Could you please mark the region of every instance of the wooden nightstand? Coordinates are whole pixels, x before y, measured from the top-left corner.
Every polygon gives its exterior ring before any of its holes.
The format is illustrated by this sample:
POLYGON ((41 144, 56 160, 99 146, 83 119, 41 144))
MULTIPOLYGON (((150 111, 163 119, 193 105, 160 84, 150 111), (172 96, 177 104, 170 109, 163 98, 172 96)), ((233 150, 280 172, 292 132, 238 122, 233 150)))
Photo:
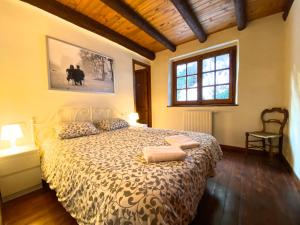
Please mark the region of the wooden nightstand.
POLYGON ((39 152, 37 147, 32 145, 27 146, 18 147, 15 149, 8 149, 0 150, 0 186, 3 202, 7 201, 25 194, 38 189, 42 187, 41 177, 40 162, 39 152))

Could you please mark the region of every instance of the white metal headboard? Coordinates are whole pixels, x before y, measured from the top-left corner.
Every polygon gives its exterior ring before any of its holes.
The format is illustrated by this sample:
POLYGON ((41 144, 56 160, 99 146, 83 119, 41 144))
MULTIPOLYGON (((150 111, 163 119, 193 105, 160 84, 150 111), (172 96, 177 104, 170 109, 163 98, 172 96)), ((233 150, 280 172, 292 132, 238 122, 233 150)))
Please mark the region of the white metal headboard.
POLYGON ((85 107, 79 107, 75 106, 77 107, 64 107, 57 111, 54 118, 55 122, 63 122, 82 121, 86 121, 95 122, 100 120, 103 119, 111 118, 112 116, 112 110, 107 108, 91 107, 93 106, 85 107))
POLYGON ((74 121, 82 122, 87 121, 92 122, 96 122, 105 119, 112 118, 113 114, 112 110, 108 108, 103 108, 91 106, 74 106, 70 107, 64 107, 59 109, 56 113, 49 118, 44 121, 40 122, 37 121, 36 118, 33 118, 34 134, 37 146, 38 144, 39 146, 42 140, 51 135, 52 135, 54 126, 58 123, 65 122, 76 122, 74 121))

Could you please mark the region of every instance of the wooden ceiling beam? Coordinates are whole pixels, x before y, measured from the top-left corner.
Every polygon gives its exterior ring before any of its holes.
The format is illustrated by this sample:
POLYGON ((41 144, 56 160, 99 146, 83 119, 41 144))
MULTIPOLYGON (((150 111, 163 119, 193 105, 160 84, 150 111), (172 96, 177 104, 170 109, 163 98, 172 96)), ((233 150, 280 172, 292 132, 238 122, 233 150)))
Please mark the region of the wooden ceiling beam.
POLYGON ((201 42, 205 42, 207 39, 207 35, 202 26, 196 15, 193 11, 187 0, 171 0, 171 1, 181 15, 182 17, 194 33, 199 40, 201 42))
POLYGON ((144 47, 138 44, 126 37, 109 28, 98 22, 58 2, 53 0, 49 1, 41 0, 20 0, 27 3, 28 3, 41 9, 57 16, 74 24, 90 31, 104 37, 125 47, 151 60, 155 59, 155 53, 144 47))
POLYGON ((284 9, 284 11, 282 17, 284 21, 286 21, 288 17, 290 10, 293 4, 294 0, 288 0, 284 9))
POLYGON ((238 30, 240 31, 246 28, 247 24, 247 14, 246 7, 247 3, 246 0, 234 0, 235 10, 236 19, 238 30))
POLYGON ((109 7, 134 24, 148 34, 159 42, 167 48, 172 51, 176 51, 176 46, 163 35, 139 14, 137 12, 124 2, 119 0, 99 0, 104 3, 109 7))

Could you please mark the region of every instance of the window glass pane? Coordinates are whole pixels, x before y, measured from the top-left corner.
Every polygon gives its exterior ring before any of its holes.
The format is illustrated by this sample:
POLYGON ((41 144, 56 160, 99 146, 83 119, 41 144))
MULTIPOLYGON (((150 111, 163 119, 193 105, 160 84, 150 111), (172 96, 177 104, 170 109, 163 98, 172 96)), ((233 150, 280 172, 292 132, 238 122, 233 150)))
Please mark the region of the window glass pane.
POLYGON ((202 65, 202 71, 205 72, 211 71, 215 70, 215 64, 214 59, 215 59, 213 56, 212 58, 208 58, 203 60, 202 65))
POLYGON ((229 54, 225 54, 223 55, 217 56, 216 59, 216 69, 219 70, 217 69, 222 69, 229 68, 229 54))
POLYGON ((182 90, 177 90, 177 101, 186 101, 186 89, 182 90))
POLYGON ((200 105, 221 105, 225 103, 234 103, 236 96, 235 89, 233 85, 236 78, 236 73, 235 69, 236 63, 235 47, 221 50, 213 51, 209 53, 201 54, 181 61, 173 62, 171 67, 174 69, 172 79, 173 86, 172 93, 174 104, 185 105, 190 105, 196 102, 200 105))
POLYGON ((202 90, 202 99, 205 100, 213 100, 214 98, 214 86, 210 87, 203 87, 202 90))
POLYGON ((187 75, 190 75, 197 74, 197 61, 189 63, 187 65, 187 75))
POLYGON ((186 77, 179 77, 181 78, 177 78, 177 89, 182 89, 186 88, 186 77))
POLYGON ((229 85, 218 85, 220 86, 216 86, 216 99, 229 99, 229 85))
POLYGON ((217 71, 216 74, 216 84, 225 84, 229 83, 229 70, 220 70, 222 71, 217 71))
POLYGON ((196 75, 194 76, 188 76, 187 79, 187 87, 190 88, 197 87, 197 76, 196 75))
POLYGON ((176 70, 177 77, 184 76, 186 75, 186 64, 179 64, 181 65, 177 65, 177 72, 176 70))
POLYGON ((212 73, 203 73, 202 82, 202 86, 213 85, 215 84, 214 72, 210 72, 212 73))
POLYGON ((187 92, 187 100, 190 101, 196 101, 197 99, 197 88, 192 88, 194 89, 188 89, 187 92))

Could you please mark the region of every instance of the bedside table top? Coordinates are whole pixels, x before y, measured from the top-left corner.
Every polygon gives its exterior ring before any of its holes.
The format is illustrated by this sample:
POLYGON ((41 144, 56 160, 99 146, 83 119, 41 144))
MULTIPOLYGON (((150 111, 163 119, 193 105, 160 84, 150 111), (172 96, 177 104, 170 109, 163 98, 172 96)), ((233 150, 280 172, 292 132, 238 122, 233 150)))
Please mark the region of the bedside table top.
POLYGON ((8 157, 11 156, 25 153, 27 152, 36 151, 38 150, 37 146, 33 145, 26 145, 22 146, 16 146, 18 147, 14 149, 12 148, 4 149, 0 149, 0 158, 8 157))

